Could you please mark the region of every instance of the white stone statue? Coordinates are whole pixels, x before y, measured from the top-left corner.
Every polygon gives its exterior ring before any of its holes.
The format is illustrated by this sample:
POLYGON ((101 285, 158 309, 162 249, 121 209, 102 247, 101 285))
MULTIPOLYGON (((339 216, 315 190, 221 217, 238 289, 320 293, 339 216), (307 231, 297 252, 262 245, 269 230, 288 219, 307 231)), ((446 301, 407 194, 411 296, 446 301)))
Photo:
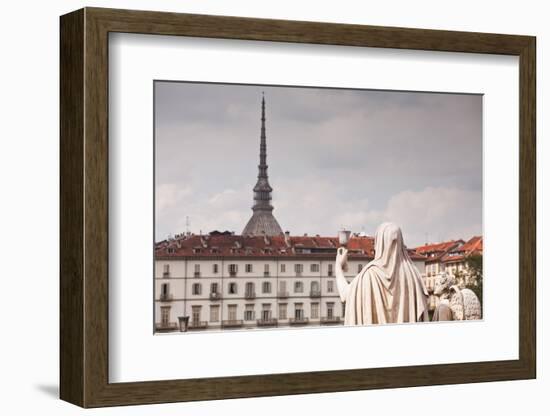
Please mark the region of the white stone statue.
POLYGON ((473 291, 467 288, 461 289, 457 284, 453 275, 443 272, 437 275, 434 284, 434 295, 440 296, 440 303, 434 312, 433 321, 464 320, 474 320, 481 319, 481 305, 479 299, 473 291))
POLYGON ((383 223, 378 227, 375 237, 375 258, 363 268, 355 278, 348 284, 343 274, 347 264, 347 249, 340 247, 337 254, 335 271, 337 286, 342 302, 345 302, 345 325, 361 325, 428 321, 427 291, 418 270, 410 258, 404 244, 401 229, 393 223, 383 223))

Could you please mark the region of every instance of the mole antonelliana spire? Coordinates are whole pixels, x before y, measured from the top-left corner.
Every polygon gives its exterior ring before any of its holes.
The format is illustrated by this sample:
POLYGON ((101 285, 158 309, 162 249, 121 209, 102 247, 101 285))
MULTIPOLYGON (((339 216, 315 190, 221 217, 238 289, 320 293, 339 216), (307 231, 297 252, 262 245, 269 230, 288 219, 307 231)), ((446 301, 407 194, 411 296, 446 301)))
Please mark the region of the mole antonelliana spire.
POLYGON ((266 162, 267 154, 266 140, 265 119, 265 99, 262 92, 262 108, 260 146, 260 162, 258 166, 258 175, 257 182, 253 189, 254 197, 253 214, 244 229, 241 235, 254 235, 252 236, 265 235, 270 236, 282 234, 282 229, 273 215, 273 207, 271 204, 271 194, 273 190, 269 184, 267 171, 268 167, 266 162))

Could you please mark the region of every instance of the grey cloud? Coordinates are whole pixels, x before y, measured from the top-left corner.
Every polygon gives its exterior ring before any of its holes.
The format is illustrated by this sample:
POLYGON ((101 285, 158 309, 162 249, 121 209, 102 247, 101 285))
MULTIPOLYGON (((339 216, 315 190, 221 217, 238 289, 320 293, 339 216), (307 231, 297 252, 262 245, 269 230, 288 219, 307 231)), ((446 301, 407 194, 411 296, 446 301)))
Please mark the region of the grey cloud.
MULTIPOLYGON (((427 189, 448 189, 481 195, 482 175, 481 96, 472 95, 234 85, 155 82, 156 186, 169 185, 194 191, 157 218, 156 239, 181 231, 185 216, 190 215, 193 231, 230 228, 239 233, 251 211, 253 183, 257 174, 259 143, 261 92, 265 92, 267 104, 267 132, 269 173, 274 192, 275 213, 283 228, 297 234, 305 232, 332 235, 341 218, 354 218, 352 226, 374 231, 376 221, 384 216, 392 198, 405 192, 423 193, 427 189), (210 202, 215 195, 226 195, 216 205, 210 202), (229 195, 242 197, 240 208, 238 199, 228 199, 229 195), (353 213, 354 209, 365 213, 353 213)), ((452 233, 481 232, 481 198, 470 197, 461 208, 463 218, 448 219, 449 224, 439 221, 401 224, 406 235, 408 228, 414 231, 416 241, 425 233, 435 236, 452 233), (417 227, 432 228, 421 232, 417 227)), ((469 237, 463 234, 452 237, 469 237)))

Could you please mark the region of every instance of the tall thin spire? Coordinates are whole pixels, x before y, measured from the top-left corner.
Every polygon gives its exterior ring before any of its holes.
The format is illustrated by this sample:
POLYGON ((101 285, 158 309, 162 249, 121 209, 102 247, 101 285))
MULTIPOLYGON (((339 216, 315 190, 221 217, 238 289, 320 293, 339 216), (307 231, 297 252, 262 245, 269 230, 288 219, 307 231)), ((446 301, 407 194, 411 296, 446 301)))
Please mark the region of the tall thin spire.
POLYGON ((243 231, 243 235, 277 235, 283 232, 277 221, 272 214, 273 208, 271 204, 271 194, 273 190, 269 183, 268 177, 267 152, 266 135, 265 98, 262 92, 261 113, 260 153, 259 161, 257 182, 253 189, 254 195, 253 215, 243 231))

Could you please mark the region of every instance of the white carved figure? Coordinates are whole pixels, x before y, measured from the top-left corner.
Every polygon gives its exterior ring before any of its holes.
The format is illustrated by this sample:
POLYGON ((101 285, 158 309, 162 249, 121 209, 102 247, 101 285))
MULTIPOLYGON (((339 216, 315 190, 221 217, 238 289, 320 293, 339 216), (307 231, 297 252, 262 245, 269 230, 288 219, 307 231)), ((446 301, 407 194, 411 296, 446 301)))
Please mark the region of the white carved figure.
POLYGON ((337 286, 342 302, 345 302, 345 325, 360 325, 428 321, 428 309, 427 304, 428 294, 418 270, 411 260, 404 244, 401 229, 393 223, 383 223, 378 227, 375 237, 375 258, 364 267, 349 284, 343 275, 346 268, 348 251, 341 246, 338 250, 335 268, 337 286))
POLYGON ((481 305, 479 299, 473 291, 467 288, 461 289, 456 283, 455 277, 443 271, 436 278, 434 284, 434 295, 440 296, 440 304, 436 309, 432 321, 457 320, 474 320, 481 319, 481 305))

